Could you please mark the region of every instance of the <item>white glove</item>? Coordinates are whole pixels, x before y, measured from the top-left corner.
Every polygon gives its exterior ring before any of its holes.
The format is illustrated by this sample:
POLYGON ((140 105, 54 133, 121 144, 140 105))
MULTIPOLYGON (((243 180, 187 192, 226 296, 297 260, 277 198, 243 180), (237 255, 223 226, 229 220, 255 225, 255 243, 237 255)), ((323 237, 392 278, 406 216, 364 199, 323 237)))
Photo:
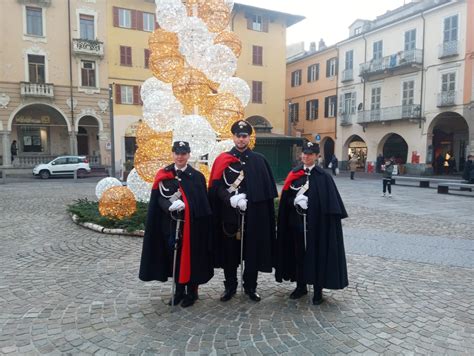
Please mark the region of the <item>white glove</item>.
POLYGON ((238 208, 242 211, 246 211, 247 207, 247 199, 243 199, 239 200, 237 204, 238 208))
POLYGON ((239 200, 244 199, 246 199, 246 194, 244 193, 240 193, 242 194, 233 195, 230 199, 230 203, 233 208, 237 208, 237 203, 238 205, 239 200))
POLYGON ((294 205, 297 206, 297 205, 303 209, 306 210, 308 207, 308 197, 302 194, 302 195, 297 196, 294 201, 294 205))
POLYGON ((169 208, 169 211, 180 211, 184 209, 185 207, 185 205, 183 201, 179 199, 175 201, 174 201, 169 208))

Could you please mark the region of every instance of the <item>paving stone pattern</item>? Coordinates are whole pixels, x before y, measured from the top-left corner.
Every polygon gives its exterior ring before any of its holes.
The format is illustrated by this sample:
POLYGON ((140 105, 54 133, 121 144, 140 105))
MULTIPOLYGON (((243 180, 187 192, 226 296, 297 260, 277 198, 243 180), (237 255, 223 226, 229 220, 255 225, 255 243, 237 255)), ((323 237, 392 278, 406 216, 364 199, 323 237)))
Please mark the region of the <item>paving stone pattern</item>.
POLYGON ((2 266, 0 277, 0 354, 102 355, 203 354, 240 354, 249 355, 272 354, 304 355, 315 354, 474 354, 474 267, 465 261, 474 259, 472 210, 474 199, 451 196, 438 196, 434 190, 395 186, 393 199, 381 198, 379 182, 372 180, 349 180, 338 176, 336 180, 351 217, 345 221, 350 287, 342 291, 323 291, 327 302, 313 307, 306 298, 290 302, 288 295, 294 287, 290 283, 276 284, 271 274, 260 275, 258 290, 263 298, 259 304, 239 295, 228 303, 219 302, 223 277, 220 270, 209 284, 200 287, 200 300, 191 308, 170 308, 165 304, 170 294, 170 283, 143 283, 137 278, 142 238, 102 235, 75 225, 65 211, 65 205, 80 197, 93 198, 95 182, 88 179, 76 184, 67 179, 13 183, 0 186, 0 255, 2 266), (459 249, 465 252, 457 262, 456 253, 459 249), (408 247, 395 248, 397 240, 408 247))

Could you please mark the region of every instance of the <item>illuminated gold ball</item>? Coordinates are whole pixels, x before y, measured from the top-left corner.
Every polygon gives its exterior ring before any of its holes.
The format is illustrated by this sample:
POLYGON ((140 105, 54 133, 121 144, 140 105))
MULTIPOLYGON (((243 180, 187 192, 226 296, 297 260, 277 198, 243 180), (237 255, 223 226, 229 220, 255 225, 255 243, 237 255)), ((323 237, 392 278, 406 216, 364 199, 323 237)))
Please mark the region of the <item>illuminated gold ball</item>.
POLYGON ((215 131, 221 135, 229 135, 232 124, 243 118, 244 113, 244 109, 240 100, 230 93, 220 93, 213 96, 208 100, 206 108, 204 106, 202 115, 208 118, 209 122, 215 131))
POLYGON ((112 187, 108 189, 103 193, 99 202, 99 211, 102 216, 105 216, 118 219, 122 219, 130 216, 134 214, 136 210, 136 202, 135 197, 131 190, 126 187, 112 187))
POLYGON ((210 173, 209 167, 208 164, 204 163, 199 163, 199 170, 204 176, 207 182, 209 181, 210 173))
POLYGON ((226 46, 230 48, 238 59, 239 55, 240 56, 242 48, 242 43, 238 37, 234 32, 226 31, 222 31, 224 32, 219 33, 214 40, 214 44, 221 44, 226 46))
POLYGON ((158 133, 145 123, 145 121, 141 121, 138 126, 136 133, 136 137, 137 145, 140 146, 144 145, 148 140, 152 139, 159 138, 159 133, 158 133))
POLYGON ((163 53, 166 52, 168 53, 179 50, 179 43, 177 34, 173 32, 166 31, 162 29, 156 29, 150 36, 148 41, 149 45, 149 49, 153 52, 163 53))
POLYGON ((250 137, 249 148, 252 149, 255 147, 256 141, 256 135, 255 130, 254 128, 250 137))
POLYGON ((179 101, 187 108, 192 107, 199 104, 207 95, 211 93, 211 89, 209 86, 209 82, 205 74, 198 70, 190 67, 184 69, 180 76, 172 84, 174 94, 179 101))
POLYGON ((166 132, 162 133, 158 133, 148 140, 139 146, 135 154, 134 161, 134 166, 141 179, 149 183, 153 183, 156 174, 159 169, 164 167, 172 161, 172 154, 171 150, 172 144, 172 132, 166 132))
POLYGON ((168 52, 161 52, 155 51, 151 53, 149 60, 149 65, 155 77, 160 80, 166 83, 171 83, 181 76, 184 70, 185 62, 184 58, 178 50, 172 50, 168 52))
POLYGON ((206 24, 210 32, 219 32, 225 29, 229 23, 231 13, 229 7, 221 0, 192 0, 186 2, 187 11, 189 16, 196 16, 202 19, 206 24))

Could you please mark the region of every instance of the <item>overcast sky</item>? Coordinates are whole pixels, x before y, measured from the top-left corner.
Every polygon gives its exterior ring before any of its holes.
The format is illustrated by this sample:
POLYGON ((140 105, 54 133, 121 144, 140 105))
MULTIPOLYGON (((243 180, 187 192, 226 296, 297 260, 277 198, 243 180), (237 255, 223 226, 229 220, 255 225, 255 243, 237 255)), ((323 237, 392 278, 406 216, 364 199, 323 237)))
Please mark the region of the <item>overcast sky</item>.
POLYGON ((305 47, 309 48, 309 42, 314 41, 318 43, 320 38, 324 39, 327 45, 331 45, 348 37, 348 26, 358 18, 373 20, 377 16, 411 1, 412 0, 235 0, 235 2, 258 7, 262 7, 274 10, 305 16, 306 20, 294 25, 288 29, 287 38, 287 45, 301 41, 305 41, 305 47))

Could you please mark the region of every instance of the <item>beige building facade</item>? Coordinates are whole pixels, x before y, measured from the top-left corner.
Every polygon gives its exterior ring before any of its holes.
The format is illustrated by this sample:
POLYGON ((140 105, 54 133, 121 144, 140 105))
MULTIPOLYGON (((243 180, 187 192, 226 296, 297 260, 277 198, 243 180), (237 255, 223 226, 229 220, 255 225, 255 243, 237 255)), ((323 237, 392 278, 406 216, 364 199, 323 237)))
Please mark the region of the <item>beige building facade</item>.
POLYGON ((348 156, 354 153, 364 157, 366 170, 372 171, 378 156, 393 157, 410 173, 446 173, 444 158, 453 155, 456 159, 456 167, 451 171, 462 170, 469 144, 473 136, 473 117, 464 100, 467 18, 467 1, 430 1, 414 1, 378 17, 373 21, 357 20, 351 25, 349 38, 337 44, 339 51, 338 116, 338 140, 336 146, 336 154, 341 161, 346 161, 348 156))
POLYGON ((0 40, 0 129, 2 142, 0 149, 3 167, 29 168, 38 163, 47 161, 59 155, 76 154, 88 156, 91 165, 110 165, 110 136, 108 102, 108 71, 105 47, 106 25, 106 2, 78 0, 65 1, 51 0, 5 0, 0 2, 0 31, 3 35, 0 40), (12 144, 16 141, 17 155, 12 158, 12 144))

